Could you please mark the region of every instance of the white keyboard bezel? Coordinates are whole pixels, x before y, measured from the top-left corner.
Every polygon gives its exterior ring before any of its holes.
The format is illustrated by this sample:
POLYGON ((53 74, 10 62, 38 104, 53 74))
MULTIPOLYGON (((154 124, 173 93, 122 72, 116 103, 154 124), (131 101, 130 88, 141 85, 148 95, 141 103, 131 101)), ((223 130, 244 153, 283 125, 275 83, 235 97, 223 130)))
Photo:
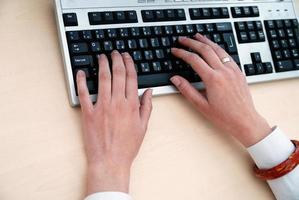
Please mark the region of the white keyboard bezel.
MULTIPOLYGON (((161 25, 185 24, 226 22, 230 22, 241 21, 261 20, 260 21, 275 19, 282 19, 297 18, 294 2, 290 0, 284 1, 249 1, 239 2, 233 1, 227 2, 227 1, 203 3, 202 2, 196 3, 197 7, 229 7, 229 11, 231 6, 245 6, 258 5, 260 10, 260 17, 248 18, 238 18, 203 20, 190 20, 188 8, 194 7, 194 2, 171 3, 171 8, 184 8, 185 10, 187 21, 171 22, 143 23, 140 10, 149 9, 165 9, 169 8, 169 4, 164 3, 146 4, 138 4, 136 1, 135 6, 124 6, 113 7, 112 5, 102 4, 97 7, 89 5, 83 0, 55 0, 56 17, 59 35, 60 44, 64 62, 65 75, 67 82, 67 87, 71 106, 75 106, 79 105, 79 101, 75 91, 75 83, 73 79, 73 74, 72 69, 66 36, 66 31, 75 30, 87 30, 123 27, 161 25), (116 24, 108 25, 90 26, 89 23, 87 13, 93 11, 108 11, 118 10, 136 10, 137 12, 139 22, 132 24, 116 24), (62 14, 69 12, 76 12, 79 20, 79 26, 75 27, 64 27, 62 14), (65 1, 75 6, 62 9, 62 1, 65 1), (78 7, 78 2, 83 2, 87 5, 84 8, 78 7), (279 4, 280 12, 277 11, 277 7, 279 4), (288 12, 284 12, 284 9, 288 9, 288 12), (273 11, 269 12, 271 7, 273 11)), ((265 43, 238 44, 235 30, 234 28, 234 33, 236 40, 242 67, 244 73, 243 65, 251 63, 250 52, 261 51, 263 62, 271 62, 273 67, 273 64, 267 38, 265 43)), ((252 76, 247 77, 247 82, 250 84, 299 77, 299 70, 295 71, 268 74, 252 76)), ((175 93, 179 92, 172 86, 153 87, 153 95, 161 95, 175 93)), ((205 86, 201 83, 195 83, 193 84, 197 89, 201 89, 205 86)), ((138 91, 139 95, 142 95, 145 89, 139 89, 138 91)), ((91 95, 92 101, 96 101, 96 95, 91 95)), ((135 1, 130 0, 131 3, 135 1)))

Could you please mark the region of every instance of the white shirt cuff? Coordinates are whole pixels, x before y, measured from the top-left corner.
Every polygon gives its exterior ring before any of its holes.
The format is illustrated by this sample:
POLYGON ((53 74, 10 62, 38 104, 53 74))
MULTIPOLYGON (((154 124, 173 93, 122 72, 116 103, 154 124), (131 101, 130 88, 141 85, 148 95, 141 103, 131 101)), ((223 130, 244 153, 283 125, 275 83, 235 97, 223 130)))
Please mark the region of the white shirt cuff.
POLYGON ((288 137, 277 127, 275 127, 272 133, 262 140, 256 144, 252 146, 247 149, 249 153, 255 162, 257 166, 261 169, 267 169, 272 168, 276 166, 284 161, 294 152, 295 148, 295 147, 288 137))
POLYGON ((132 199, 128 194, 120 192, 98 192, 100 193, 96 193, 92 194, 85 198, 85 200, 132 200, 132 199))

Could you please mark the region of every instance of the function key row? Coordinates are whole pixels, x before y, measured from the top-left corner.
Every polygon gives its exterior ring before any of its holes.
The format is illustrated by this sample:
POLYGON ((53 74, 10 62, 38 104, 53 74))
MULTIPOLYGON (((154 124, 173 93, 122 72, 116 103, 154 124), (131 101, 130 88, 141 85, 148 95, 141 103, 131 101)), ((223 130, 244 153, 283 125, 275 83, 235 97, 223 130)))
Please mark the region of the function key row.
POLYGON ((186 17, 184 9, 165 9, 163 10, 143 10, 141 11, 142 17, 144 22, 152 22, 169 21, 177 21, 186 20, 186 17))
POLYGON ((229 18, 229 12, 227 7, 222 7, 216 8, 216 7, 214 8, 190 8, 189 10, 191 19, 193 20, 204 19, 214 19, 225 18, 229 18))
POLYGON ((260 42, 264 42, 265 40, 265 35, 263 29, 262 22, 260 21, 248 21, 246 22, 235 22, 235 26, 238 38, 239 43, 245 43, 260 42))
POLYGON ((250 17, 259 17, 259 10, 257 6, 249 6, 247 7, 231 7, 231 10, 233 18, 237 18, 250 17))
POLYGON ((136 23, 138 22, 137 15, 136 11, 114 11, 112 12, 89 12, 88 14, 90 25, 113 24, 126 23, 136 23))

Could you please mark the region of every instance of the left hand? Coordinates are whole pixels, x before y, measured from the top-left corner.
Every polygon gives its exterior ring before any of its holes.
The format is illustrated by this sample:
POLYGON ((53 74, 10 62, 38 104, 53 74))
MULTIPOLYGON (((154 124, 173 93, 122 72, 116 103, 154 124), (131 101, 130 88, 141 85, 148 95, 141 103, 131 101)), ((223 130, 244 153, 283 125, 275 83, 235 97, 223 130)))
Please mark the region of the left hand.
POLYGON ((93 105, 90 99, 86 83, 86 78, 83 71, 79 71, 77 74, 78 93, 82 111, 82 118, 84 137, 88 166, 87 194, 91 194, 96 192, 111 191, 128 192, 129 188, 130 169, 133 161, 137 154, 141 145, 147 129, 148 123, 152 108, 152 91, 147 89, 140 102, 138 95, 137 76, 133 61, 131 57, 128 53, 120 54, 114 50, 111 55, 112 59, 112 65, 113 79, 111 76, 107 57, 103 54, 99 56, 99 84, 97 104, 93 105))

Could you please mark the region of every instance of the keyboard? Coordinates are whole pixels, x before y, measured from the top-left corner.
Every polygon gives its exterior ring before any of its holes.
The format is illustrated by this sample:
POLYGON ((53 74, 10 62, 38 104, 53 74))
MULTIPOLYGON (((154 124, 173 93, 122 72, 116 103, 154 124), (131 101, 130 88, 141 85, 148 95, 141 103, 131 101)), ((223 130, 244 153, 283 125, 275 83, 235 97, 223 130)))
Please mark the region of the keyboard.
POLYGON ((238 65, 246 77, 248 83, 254 83, 278 80, 299 77, 299 28, 293 0, 277 1, 262 0, 258 1, 246 0, 242 1, 208 0, 129 0, 125 1, 111 0, 91 0, 87 1, 79 0, 55 0, 55 6, 58 29, 64 64, 65 73, 70 103, 73 107, 79 105, 78 95, 76 85, 76 74, 78 70, 83 70, 87 77, 87 84, 92 100, 96 102, 98 82, 98 65, 97 56, 103 53, 107 55, 110 61, 109 55, 115 49, 121 52, 128 52, 133 58, 138 76, 139 95, 143 93, 146 88, 153 88, 154 95, 168 94, 177 92, 169 80, 174 75, 181 75, 191 82, 197 88, 201 90, 204 86, 199 76, 194 72, 190 66, 181 60, 171 55, 170 48, 179 46, 177 40, 179 36, 191 37, 198 33, 205 35, 228 52, 238 65))

